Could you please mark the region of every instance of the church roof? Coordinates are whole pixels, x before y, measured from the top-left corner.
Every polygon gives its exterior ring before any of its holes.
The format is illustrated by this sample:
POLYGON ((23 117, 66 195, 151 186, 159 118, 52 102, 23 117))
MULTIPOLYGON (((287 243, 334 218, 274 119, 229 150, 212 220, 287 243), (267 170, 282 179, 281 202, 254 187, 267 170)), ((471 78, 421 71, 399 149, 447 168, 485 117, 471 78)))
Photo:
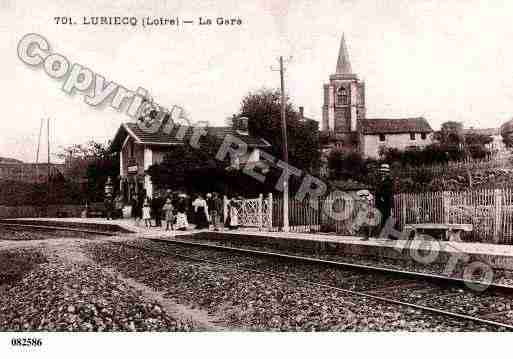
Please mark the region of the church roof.
POLYGON ((343 33, 341 40, 341 42, 339 52, 336 69, 336 74, 352 74, 352 68, 350 63, 349 56, 345 40, 344 34, 343 33))
POLYGON ((427 120, 421 116, 417 118, 409 118, 387 119, 379 118, 381 119, 366 119, 361 122, 364 135, 365 134, 376 134, 409 133, 413 132, 420 133, 428 133, 433 131, 427 120))

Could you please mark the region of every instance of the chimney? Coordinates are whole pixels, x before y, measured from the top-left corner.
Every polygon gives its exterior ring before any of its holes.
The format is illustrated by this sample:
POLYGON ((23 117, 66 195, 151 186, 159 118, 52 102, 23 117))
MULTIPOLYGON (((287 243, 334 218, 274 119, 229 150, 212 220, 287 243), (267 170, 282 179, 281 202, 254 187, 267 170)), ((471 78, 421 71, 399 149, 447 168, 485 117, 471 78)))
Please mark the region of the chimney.
POLYGON ((244 116, 243 116, 239 118, 239 126, 238 130, 245 132, 249 131, 248 130, 248 118, 244 116))
POLYGON ((238 120, 238 117, 234 114, 232 116, 232 127, 235 131, 236 130, 239 128, 238 120))
POLYGON ((300 117, 301 120, 304 119, 304 108, 305 107, 301 106, 299 107, 300 117))
POLYGON ((232 119, 233 129, 238 131, 247 132, 248 130, 248 118, 244 116, 237 117, 236 115, 233 115, 232 119))

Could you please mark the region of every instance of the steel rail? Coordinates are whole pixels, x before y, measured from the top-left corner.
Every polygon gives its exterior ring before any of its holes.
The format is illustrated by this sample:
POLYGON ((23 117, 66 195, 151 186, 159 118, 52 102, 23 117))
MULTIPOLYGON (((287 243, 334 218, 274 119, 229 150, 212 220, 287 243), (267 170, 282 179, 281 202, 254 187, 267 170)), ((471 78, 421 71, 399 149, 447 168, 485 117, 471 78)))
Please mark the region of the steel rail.
POLYGON ((246 254, 300 261, 310 263, 327 265, 372 272, 380 272, 386 274, 407 277, 411 277, 417 279, 421 278, 431 282, 438 282, 442 283, 468 287, 470 285, 486 290, 490 290, 498 292, 505 292, 513 295, 513 286, 479 281, 469 280, 429 273, 416 272, 404 270, 361 264, 324 259, 299 255, 295 255, 278 252, 263 251, 252 249, 199 242, 195 242, 187 240, 151 238, 145 238, 155 242, 177 244, 203 248, 237 252, 246 254))
MULTIPOLYGON (((303 284, 327 289, 351 295, 363 297, 433 313, 483 324, 513 330, 513 325, 506 324, 469 315, 407 302, 364 292, 342 288, 318 282, 302 279, 295 275, 285 275, 238 266, 231 266, 224 263, 162 250, 132 245, 125 243, 108 240, 110 244, 146 251, 164 254, 193 261, 206 263, 239 271, 244 271, 285 280, 292 280, 303 284)), ((212 244, 194 242, 174 239, 144 238, 152 241, 212 249, 236 252, 255 255, 273 257, 306 262, 351 268, 368 271, 374 271, 394 275, 399 275, 448 283, 486 285, 490 290, 507 291, 513 294, 513 286, 509 286, 492 283, 487 283, 475 281, 467 281, 462 279, 426 273, 399 270, 352 263, 335 261, 309 257, 235 247, 231 247, 212 244)), ((108 236, 120 235, 120 233, 59 226, 52 226, 1 222, 0 226, 12 226, 26 228, 49 230, 60 230, 108 236)), ((377 288, 383 290, 387 288, 377 288)), ((495 313, 489 313, 490 316, 495 313)))
POLYGON ((351 290, 338 287, 318 282, 303 279, 296 275, 283 275, 271 272, 258 270, 246 267, 227 265, 226 263, 180 254, 154 248, 149 248, 120 242, 108 241, 111 243, 117 245, 149 252, 153 252, 167 255, 192 261, 205 263, 221 267, 228 268, 239 271, 243 271, 276 278, 287 281, 292 280, 299 283, 307 285, 326 289, 355 296, 359 296, 397 305, 404 306, 436 314, 469 321, 482 324, 513 330, 513 325, 503 323, 485 319, 465 314, 457 313, 442 309, 435 308, 416 304, 359 291, 351 290))
POLYGON ((93 234, 107 236, 113 236, 121 233, 115 232, 101 231, 82 228, 70 227, 58 226, 42 225, 26 224, 14 223, 10 223, 0 222, 0 226, 9 227, 15 227, 28 228, 48 230, 70 231, 71 232, 80 232, 89 234, 93 234))

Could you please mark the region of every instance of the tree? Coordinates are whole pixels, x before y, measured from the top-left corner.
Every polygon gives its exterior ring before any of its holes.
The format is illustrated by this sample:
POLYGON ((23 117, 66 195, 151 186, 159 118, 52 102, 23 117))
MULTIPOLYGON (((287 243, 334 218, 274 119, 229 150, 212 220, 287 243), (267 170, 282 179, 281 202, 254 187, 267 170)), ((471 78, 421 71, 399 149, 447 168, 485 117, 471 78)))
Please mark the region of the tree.
MULTIPOLYGON (((84 144, 75 144, 64 148, 56 155, 60 158, 66 159, 66 180, 74 179, 73 180, 87 179, 87 188, 85 188, 87 198, 91 202, 101 201, 103 197, 105 183, 108 177, 114 179, 119 176, 119 154, 113 154, 110 150, 110 142, 102 143, 94 141, 90 141, 84 144)), ((114 181, 114 186, 118 185, 118 181, 114 181)))
POLYGON ((330 177, 337 179, 354 179, 360 181, 367 175, 367 166, 365 161, 360 153, 334 150, 330 152, 328 159, 328 166, 331 170, 330 177))
POLYGON ((461 122, 451 121, 446 122, 442 123, 440 131, 434 133, 434 137, 437 141, 443 144, 452 145, 458 145, 462 143, 464 138, 463 135, 463 125, 461 122))
POLYGON ((509 148, 513 147, 513 120, 509 120, 500 127, 500 132, 503 139, 503 141, 506 147, 509 148))
POLYGON ((222 161, 217 161, 216 156, 217 152, 221 146, 222 140, 212 135, 208 134, 200 137, 197 148, 190 145, 190 137, 184 137, 184 145, 174 146, 170 151, 165 154, 164 159, 161 163, 150 166, 147 172, 151 176, 152 182, 159 186, 176 189, 201 190, 201 183, 211 184, 216 182, 220 182, 217 177, 222 176, 229 165, 228 160, 222 161), (205 178, 210 179, 205 182, 205 178))
MULTIPOLYGON (((282 136, 281 113, 281 95, 279 90, 275 89, 263 89, 258 91, 249 93, 242 99, 239 116, 244 116, 248 118, 248 129, 252 136, 263 138, 272 144, 272 148, 266 151, 278 158, 282 158, 282 136)), ((320 160, 318 123, 314 121, 302 121, 298 113, 295 109, 289 98, 287 98, 285 108, 287 128, 287 138, 289 154, 289 163, 297 168, 311 172, 316 170, 320 160)))
POLYGON ((447 160, 461 160, 466 158, 481 159, 486 157, 490 152, 486 147, 486 145, 492 142, 493 138, 491 136, 469 130, 465 133, 461 122, 449 121, 442 124, 440 131, 436 132, 434 138, 438 141, 437 145, 431 147, 432 152, 443 152, 447 153, 447 160))
POLYGON ((91 140, 84 144, 75 144, 64 147, 55 155, 61 159, 68 159, 75 160, 79 159, 84 160, 95 160, 95 159, 108 157, 110 154, 110 140, 106 143, 102 143, 91 140))

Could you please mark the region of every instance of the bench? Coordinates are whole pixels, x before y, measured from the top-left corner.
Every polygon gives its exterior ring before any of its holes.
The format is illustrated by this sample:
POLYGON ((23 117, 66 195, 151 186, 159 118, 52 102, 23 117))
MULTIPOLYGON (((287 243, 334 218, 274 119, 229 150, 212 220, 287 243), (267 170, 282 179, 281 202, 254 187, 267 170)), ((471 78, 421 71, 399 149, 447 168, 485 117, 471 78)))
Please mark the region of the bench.
POLYGON ((457 241, 461 241, 461 232, 470 232, 474 229, 472 224, 451 224, 429 223, 422 223, 420 224, 411 224, 405 225, 404 230, 410 232, 409 239, 421 239, 424 237, 423 234, 427 234, 435 238, 440 240, 457 241))

